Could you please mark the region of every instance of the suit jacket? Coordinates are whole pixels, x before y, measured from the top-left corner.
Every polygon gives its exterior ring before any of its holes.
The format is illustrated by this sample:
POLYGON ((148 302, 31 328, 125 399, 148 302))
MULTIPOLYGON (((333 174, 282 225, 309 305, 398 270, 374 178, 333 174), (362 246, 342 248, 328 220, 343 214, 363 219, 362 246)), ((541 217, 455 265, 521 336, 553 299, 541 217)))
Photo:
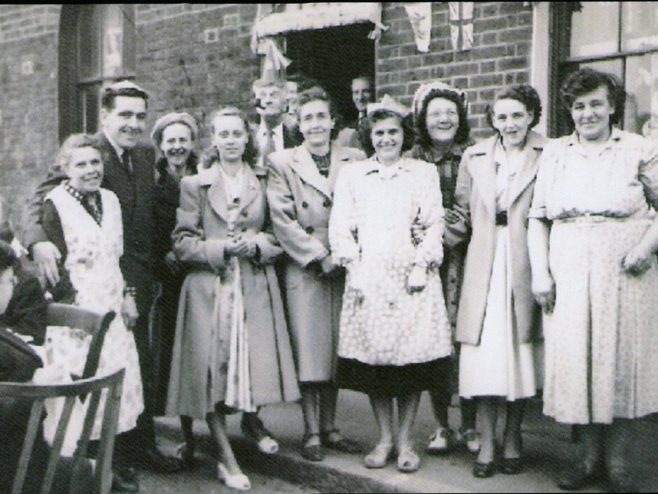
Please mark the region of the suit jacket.
MULTIPOLYGON (((496 245, 496 172, 494 157, 495 136, 485 140, 465 150, 459 170, 455 196, 455 210, 461 218, 458 222, 446 225, 445 242, 452 246, 464 241, 469 241, 457 321, 457 341, 475 345, 480 341, 496 245)), ((531 275, 527 241, 527 215, 532 199, 537 170, 537 161, 547 140, 543 136, 531 131, 528 137, 529 156, 523 168, 512 183, 509 197, 508 226, 510 237, 510 259, 513 264, 512 285, 518 342, 523 343, 532 340, 538 327, 540 313, 531 292, 531 275)))
MULTIPOLYGON (((146 287, 150 281, 152 268, 154 225, 155 188, 154 175, 155 151, 152 146, 140 143, 131 150, 132 172, 124 167, 107 137, 102 132, 97 135, 99 149, 104 165, 103 187, 115 193, 120 201, 124 233, 124 254, 121 260, 121 269, 127 284, 138 288, 138 304, 140 305, 139 287, 146 287)), ((62 170, 50 170, 45 181, 39 185, 36 192, 29 201, 26 209, 23 241, 26 246, 31 247, 36 242, 49 240, 41 224, 41 207, 46 194, 67 177, 62 170)))

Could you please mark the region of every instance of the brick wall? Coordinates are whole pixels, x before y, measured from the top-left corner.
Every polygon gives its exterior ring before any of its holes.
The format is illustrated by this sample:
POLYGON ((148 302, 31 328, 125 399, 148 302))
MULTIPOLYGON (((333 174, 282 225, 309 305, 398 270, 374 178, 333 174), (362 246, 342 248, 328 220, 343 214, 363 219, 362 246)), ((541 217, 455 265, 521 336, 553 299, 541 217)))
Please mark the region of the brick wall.
MULTIPOLYGON (((222 106, 232 104, 246 111, 252 107, 251 82, 258 77, 260 64, 258 57, 252 54, 249 47, 251 30, 256 13, 256 4, 180 4, 174 5, 146 4, 136 6, 138 81, 150 91, 152 97, 149 115, 149 124, 168 111, 187 111, 194 115, 200 123, 204 122, 206 113, 222 106), (206 42, 206 30, 212 30, 209 34, 211 41, 206 42)), ((206 142, 205 133, 202 129, 202 142, 206 142)))
POLYGON ((57 59, 59 17, 60 5, 2 5, 0 11, 0 193, 9 202, 13 223, 18 224, 24 201, 52 160, 54 152, 57 148, 57 59))
MULTIPOLYGON (((151 94, 148 128, 165 112, 175 110, 191 112, 201 123, 208 111, 226 104, 236 104, 245 110, 251 110, 251 83, 258 76, 260 60, 249 51, 250 32, 256 13, 255 4, 135 4, 137 79, 151 94)), ((418 84, 431 79, 440 79, 468 91, 472 125, 475 138, 490 134, 484 118, 485 106, 500 85, 528 81, 533 8, 520 2, 497 2, 475 3, 473 50, 455 53, 450 45, 447 2, 432 3, 432 36, 429 54, 417 53, 410 23, 402 3, 383 3, 383 23, 391 27, 382 34, 376 50, 376 79, 379 98, 387 92, 408 105, 418 84)), ((26 197, 45 173, 57 149, 58 34, 60 5, 2 5, 0 11, 0 192, 13 205, 12 218, 18 219, 26 197)), ((207 144, 207 138, 202 137, 202 145, 207 144)))
POLYGON ((532 7, 519 2, 495 2, 475 3, 473 28, 474 36, 473 48, 469 51, 455 52, 451 46, 447 2, 432 3, 432 24, 430 52, 423 55, 416 50, 412 28, 402 3, 384 3, 383 23, 391 28, 383 33, 377 50, 376 81, 378 98, 387 93, 410 106, 414 92, 422 81, 440 79, 468 92, 472 136, 477 138, 492 134, 484 118, 486 104, 492 99, 496 89, 508 84, 529 82, 529 57, 532 34, 532 7))

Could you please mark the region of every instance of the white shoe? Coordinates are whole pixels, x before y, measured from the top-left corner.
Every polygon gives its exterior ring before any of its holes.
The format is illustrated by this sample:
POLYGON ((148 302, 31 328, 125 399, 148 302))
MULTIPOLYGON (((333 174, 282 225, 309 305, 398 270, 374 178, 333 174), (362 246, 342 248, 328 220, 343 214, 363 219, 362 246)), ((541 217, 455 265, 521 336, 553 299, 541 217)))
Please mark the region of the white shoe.
POLYGON ((468 429, 464 430, 460 429, 459 432, 461 439, 466 445, 469 452, 473 454, 477 454, 479 452, 480 448, 479 433, 474 429, 468 429))
POLYGON ((217 473, 218 479, 224 483, 227 487, 238 490, 243 491, 250 490, 251 486, 250 482, 247 476, 242 473, 234 474, 230 474, 224 464, 218 461, 217 468, 217 473))
POLYGON ((430 441, 428 445, 426 450, 428 454, 439 454, 447 452, 449 448, 449 441, 452 434, 449 428, 438 427, 436 431, 431 435, 429 439, 430 441))
POLYGON ((265 436, 257 443, 259 451, 263 452, 262 453, 270 455, 275 454, 279 451, 279 444, 275 439, 270 436, 265 436))

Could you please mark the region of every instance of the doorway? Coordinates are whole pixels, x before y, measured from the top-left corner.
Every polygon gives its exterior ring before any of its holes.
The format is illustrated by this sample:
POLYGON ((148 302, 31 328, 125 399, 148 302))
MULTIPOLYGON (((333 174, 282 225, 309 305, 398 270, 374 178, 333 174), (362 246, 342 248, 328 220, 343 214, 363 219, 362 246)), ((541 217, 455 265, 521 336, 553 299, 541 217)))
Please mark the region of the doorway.
POLYGON ((310 79, 319 83, 331 96, 344 122, 354 121, 357 117, 351 96, 351 80, 358 75, 368 75, 374 79, 375 56, 374 41, 368 38, 368 34, 373 28, 370 22, 316 30, 291 32, 286 35, 286 56, 293 61, 287 68, 287 75, 294 79, 310 79))

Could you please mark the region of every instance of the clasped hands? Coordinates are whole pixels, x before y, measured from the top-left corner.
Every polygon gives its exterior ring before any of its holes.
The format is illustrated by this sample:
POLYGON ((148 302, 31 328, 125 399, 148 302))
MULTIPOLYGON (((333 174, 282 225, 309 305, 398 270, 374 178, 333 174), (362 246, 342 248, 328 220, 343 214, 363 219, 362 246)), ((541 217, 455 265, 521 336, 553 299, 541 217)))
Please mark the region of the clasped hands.
POLYGON ((232 256, 248 258, 254 258, 257 252, 257 245, 255 241, 255 235, 251 234, 246 235, 239 235, 229 239, 225 246, 225 254, 228 256, 232 256))
MULTIPOLYGON (((407 278, 406 285, 406 289, 409 294, 417 293, 423 290, 427 283, 427 267, 414 264, 407 278)), ((357 303, 362 303, 365 298, 364 290, 365 282, 363 278, 364 275, 357 266, 353 266, 349 271, 350 274, 348 284, 348 289, 354 293, 356 298, 357 303)))

